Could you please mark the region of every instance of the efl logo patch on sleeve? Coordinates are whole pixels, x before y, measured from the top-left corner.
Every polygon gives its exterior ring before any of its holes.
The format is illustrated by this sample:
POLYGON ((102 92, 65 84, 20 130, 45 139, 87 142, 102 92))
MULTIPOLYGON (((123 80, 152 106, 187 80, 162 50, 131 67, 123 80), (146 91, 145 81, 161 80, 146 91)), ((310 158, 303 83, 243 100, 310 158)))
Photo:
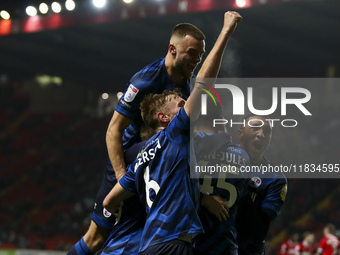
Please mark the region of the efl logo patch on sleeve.
POLYGON ((131 84, 130 84, 124 96, 124 101, 128 102, 132 102, 138 93, 139 91, 136 87, 131 84))
POLYGON ((105 218, 109 218, 111 215, 111 213, 104 208, 103 209, 103 214, 105 218))

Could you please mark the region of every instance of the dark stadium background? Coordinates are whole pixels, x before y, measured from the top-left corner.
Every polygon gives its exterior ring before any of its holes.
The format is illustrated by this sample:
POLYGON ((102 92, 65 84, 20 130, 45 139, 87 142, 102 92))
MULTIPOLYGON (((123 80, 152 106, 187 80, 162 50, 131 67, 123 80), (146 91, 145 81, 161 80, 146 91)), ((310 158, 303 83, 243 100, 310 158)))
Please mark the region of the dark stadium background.
MULTIPOLYGON (((92 8, 85 0, 71 13, 62 12, 59 16, 62 22, 51 28, 28 32, 28 20, 23 11, 29 2, 36 5, 39 1, 0 1, 0 9, 13 10, 11 31, 7 33, 8 26, 0 19, 0 206, 0 248, 29 248, 59 250, 66 250, 85 233, 92 211, 93 203, 107 158, 105 139, 105 132, 116 102, 116 93, 125 89, 124 85, 133 74, 146 64, 166 54, 170 32, 175 23, 190 22, 200 27, 207 36, 206 51, 210 50, 219 32, 224 11, 235 9, 234 1, 209 0, 188 1, 188 10, 184 12, 175 11, 178 0, 150 1, 135 1, 134 5, 127 7, 117 1, 109 1, 112 7, 101 12, 92 8), (148 8, 146 17, 139 17, 134 10, 144 5, 148 8), (132 8, 130 17, 123 18, 115 13, 122 12, 124 8, 132 8), (104 92, 110 95, 108 100, 101 99, 104 92), (160 12, 163 4, 168 12, 160 12)), ((243 17, 243 21, 230 40, 219 77, 278 77, 310 77, 331 78, 340 76, 340 32, 340 4, 338 0, 292 1, 253 1, 247 8, 237 9, 243 17)), ((275 221, 268 235, 268 254, 277 254, 278 248, 288 237, 290 232, 314 231, 317 242, 321 237, 322 226, 330 222, 340 228, 339 180, 335 179, 289 179, 287 199, 281 214, 275 221)), ((339 86, 332 84, 313 96, 313 117, 304 127, 290 132, 274 132, 272 143, 268 153, 269 157, 276 161, 288 162, 298 154, 302 156, 299 162, 339 163, 339 86)), ((51 22, 52 15, 42 17, 41 22, 51 22)))

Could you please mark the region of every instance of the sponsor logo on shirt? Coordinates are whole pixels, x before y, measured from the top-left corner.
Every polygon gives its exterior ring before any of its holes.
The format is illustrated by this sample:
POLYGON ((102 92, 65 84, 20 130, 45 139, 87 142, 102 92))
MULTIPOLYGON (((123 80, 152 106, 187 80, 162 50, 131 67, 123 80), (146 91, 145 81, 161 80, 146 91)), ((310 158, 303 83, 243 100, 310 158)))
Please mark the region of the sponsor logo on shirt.
POLYGON ((132 84, 130 84, 124 96, 124 101, 128 102, 132 102, 138 93, 140 91, 132 84))

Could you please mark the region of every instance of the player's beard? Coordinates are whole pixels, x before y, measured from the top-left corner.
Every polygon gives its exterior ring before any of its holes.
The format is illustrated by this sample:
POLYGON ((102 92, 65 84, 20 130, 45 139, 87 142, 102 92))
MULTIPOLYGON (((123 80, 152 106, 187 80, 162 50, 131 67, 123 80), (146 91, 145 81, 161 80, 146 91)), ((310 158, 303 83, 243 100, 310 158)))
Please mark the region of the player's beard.
POLYGON ((197 65, 194 66, 189 63, 182 60, 177 60, 176 63, 176 68, 178 73, 186 79, 188 79, 192 78, 195 69, 197 65))

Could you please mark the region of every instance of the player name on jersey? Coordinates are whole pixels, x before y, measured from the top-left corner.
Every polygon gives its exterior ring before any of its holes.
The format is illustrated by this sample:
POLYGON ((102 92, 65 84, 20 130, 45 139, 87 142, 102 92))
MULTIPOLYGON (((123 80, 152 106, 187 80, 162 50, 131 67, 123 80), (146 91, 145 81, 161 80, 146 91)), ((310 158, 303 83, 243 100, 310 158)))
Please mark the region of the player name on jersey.
POLYGON ((138 159, 135 165, 134 172, 136 172, 138 167, 143 164, 150 161, 154 158, 157 151, 159 149, 162 147, 159 141, 159 139, 157 139, 151 143, 153 147, 155 143, 155 147, 149 148, 151 149, 141 151, 138 155, 138 159))
POLYGON ((241 165, 242 166, 247 166, 247 159, 243 157, 240 148, 230 147, 225 151, 215 151, 208 154, 202 156, 199 161, 195 168, 195 172, 204 173, 211 173, 209 174, 225 172, 233 174, 239 175, 241 165), (218 164, 212 165, 208 165, 210 160, 217 160, 218 164))
POLYGON ((223 152, 215 151, 210 153, 210 154, 205 155, 200 159, 202 160, 206 159, 207 160, 219 160, 222 162, 229 163, 241 166, 246 166, 246 164, 247 160, 243 157, 236 153, 240 153, 240 149, 230 147, 232 148, 228 148, 228 151, 223 152))

